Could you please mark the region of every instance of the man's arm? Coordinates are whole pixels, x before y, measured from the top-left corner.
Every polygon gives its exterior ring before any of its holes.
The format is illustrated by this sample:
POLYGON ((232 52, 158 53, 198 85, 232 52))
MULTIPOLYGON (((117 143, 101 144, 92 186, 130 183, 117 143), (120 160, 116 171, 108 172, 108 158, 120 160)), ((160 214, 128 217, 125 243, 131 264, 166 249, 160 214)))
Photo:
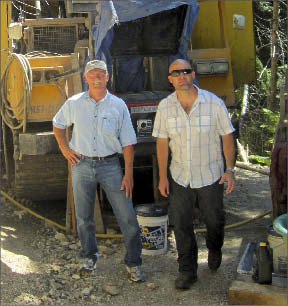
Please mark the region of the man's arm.
POLYGON ((70 149, 66 136, 66 131, 67 130, 58 128, 53 125, 53 131, 55 136, 58 143, 58 145, 64 157, 68 160, 71 165, 76 165, 79 160, 80 154, 71 149, 70 149))
POLYGON ((169 145, 168 138, 157 138, 156 146, 157 152, 157 156, 159 171, 159 184, 158 188, 162 196, 167 197, 168 197, 169 193, 169 184, 167 175, 168 159, 168 149, 169 145))
MULTIPOLYGON (((222 137, 223 152, 225 157, 226 165, 226 169, 229 168, 233 168, 235 163, 235 151, 233 134, 231 132, 230 134, 224 135, 222 137)), ((229 170, 226 170, 226 171, 222 176, 220 181, 219 184, 224 184, 222 183, 227 182, 227 186, 226 191, 227 194, 231 193, 234 189, 235 185, 235 181, 233 172, 229 170)))
POLYGON ((132 194, 134 185, 133 174, 133 168, 134 154, 134 150, 133 145, 129 145, 122 148, 125 165, 125 171, 121 186, 121 190, 126 190, 126 198, 128 198, 132 199, 132 194))

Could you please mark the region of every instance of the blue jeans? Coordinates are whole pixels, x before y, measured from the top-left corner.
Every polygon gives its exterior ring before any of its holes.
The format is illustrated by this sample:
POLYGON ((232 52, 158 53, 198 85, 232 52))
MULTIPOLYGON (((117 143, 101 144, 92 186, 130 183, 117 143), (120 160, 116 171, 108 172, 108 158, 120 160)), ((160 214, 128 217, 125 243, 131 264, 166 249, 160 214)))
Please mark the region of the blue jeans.
POLYGON ((97 243, 95 235, 94 214, 94 206, 97 187, 98 182, 104 190, 111 205, 115 216, 116 217, 123 235, 126 249, 126 254, 124 260, 129 267, 141 265, 141 253, 142 247, 141 245, 140 230, 133 204, 131 200, 125 196, 125 190, 120 191, 123 175, 118 156, 105 160, 98 161, 81 158, 78 164, 72 167, 72 182, 75 208, 77 225, 77 229, 84 255, 88 257, 97 252, 97 243))

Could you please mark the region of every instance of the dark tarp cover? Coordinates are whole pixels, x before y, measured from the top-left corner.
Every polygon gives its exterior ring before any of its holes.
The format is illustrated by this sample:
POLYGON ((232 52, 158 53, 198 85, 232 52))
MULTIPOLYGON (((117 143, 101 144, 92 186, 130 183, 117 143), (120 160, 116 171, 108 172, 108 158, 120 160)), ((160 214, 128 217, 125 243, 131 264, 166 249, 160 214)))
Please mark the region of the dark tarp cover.
POLYGON ((190 39, 193 27, 198 14, 199 8, 197 0, 184 0, 180 1, 174 0, 113 0, 109 1, 101 1, 101 6, 99 20, 99 24, 95 25, 92 30, 94 41, 94 58, 104 60, 107 64, 110 74, 112 70, 112 60, 111 51, 113 56, 118 58, 118 71, 126 77, 119 80, 116 85, 116 91, 124 92, 127 91, 139 91, 143 90, 144 84, 144 79, 143 56, 164 55, 169 55, 170 64, 174 59, 179 58, 187 59, 188 43, 190 39), (127 48, 121 46, 121 37, 117 41, 116 36, 122 35, 125 38, 125 26, 129 27, 133 21, 150 15, 149 21, 136 21, 133 23, 134 33, 130 33, 132 40, 135 41, 135 45, 129 44, 129 39, 127 39, 127 48), (146 47, 149 40, 147 33, 151 32, 152 27, 161 34, 159 38, 159 47, 156 40, 158 34, 155 33, 153 42, 149 48, 146 47), (179 40, 173 42, 168 39, 161 44, 161 38, 168 29, 172 37, 179 40), (183 12, 186 13, 185 19, 182 23, 183 28, 182 33, 179 33, 179 23, 175 28, 175 22, 180 22, 184 17, 183 12), (140 39, 133 39, 133 35, 137 36, 142 35, 144 42, 140 43, 140 39), (164 18, 169 21, 164 25, 159 18, 164 18), (185 5, 185 10, 178 7, 185 5), (169 17, 169 12, 164 12, 172 10, 169 17), (114 35, 115 31, 115 41, 113 41, 114 35), (147 38, 145 42, 145 34, 147 38))

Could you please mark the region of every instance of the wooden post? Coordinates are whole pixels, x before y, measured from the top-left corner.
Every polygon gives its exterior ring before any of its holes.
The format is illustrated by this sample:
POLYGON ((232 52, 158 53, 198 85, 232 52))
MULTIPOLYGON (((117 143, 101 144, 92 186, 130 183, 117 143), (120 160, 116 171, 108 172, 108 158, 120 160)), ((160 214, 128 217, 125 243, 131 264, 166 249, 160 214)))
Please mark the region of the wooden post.
POLYGON ((271 111, 275 111, 276 105, 276 93, 277 85, 276 87, 277 78, 277 74, 278 66, 277 68, 278 56, 278 44, 277 33, 279 25, 279 0, 274 0, 273 3, 273 14, 272 21, 271 42, 271 68, 270 89, 269 102, 268 106, 271 111))
POLYGON ((95 201, 94 212, 94 218, 95 228, 95 232, 99 234, 103 234, 106 233, 106 232, 102 216, 100 202, 99 198, 98 191, 96 191, 95 201))
MULTIPOLYGON (((68 162, 68 172, 67 191, 66 211, 66 232, 70 232, 74 235, 76 235, 76 223, 75 212, 74 201, 72 183, 71 170, 71 166, 68 162)), ((71 138, 71 129, 69 128, 67 129, 66 130, 66 138, 67 138, 69 142, 71 138)))
POLYGON ((157 158, 155 154, 153 154, 152 157, 152 161, 153 177, 153 189, 154 201, 155 203, 159 201, 158 184, 157 162, 157 158))
POLYGON ((74 235, 76 235, 76 223, 75 212, 74 201, 72 184, 71 171, 71 165, 68 165, 68 174, 67 191, 67 195, 66 214, 66 230, 67 232, 71 232, 74 235))
MULTIPOLYGON (((79 73, 73 75, 72 79, 73 81, 73 94, 75 94, 79 93, 83 91, 82 88, 81 73, 79 70, 79 73)), ((71 55, 71 59, 72 69, 78 70, 80 67, 78 60, 78 53, 72 53, 71 55)))

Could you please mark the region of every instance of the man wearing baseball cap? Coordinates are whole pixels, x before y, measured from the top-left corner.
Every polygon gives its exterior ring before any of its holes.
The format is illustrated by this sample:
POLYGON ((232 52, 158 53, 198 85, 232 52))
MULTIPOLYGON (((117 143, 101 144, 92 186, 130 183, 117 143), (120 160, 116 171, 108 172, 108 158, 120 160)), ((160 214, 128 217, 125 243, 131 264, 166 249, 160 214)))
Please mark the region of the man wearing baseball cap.
POLYGON ((133 165, 134 153, 133 146, 137 141, 127 106, 123 100, 111 94, 107 89, 107 83, 109 79, 106 63, 99 60, 94 60, 87 63, 84 72, 84 79, 89 87, 88 91, 77 94, 69 98, 62 106, 53 119, 53 130, 61 152, 71 165, 72 181, 74 199, 78 234, 81 242, 82 249, 81 256, 87 258, 87 262, 83 268, 89 270, 95 269, 98 256, 98 251, 93 219, 95 198, 98 182, 103 188, 112 207, 123 234, 126 250, 124 259, 130 280, 136 282, 145 281, 140 267, 142 262, 141 255, 141 245, 140 230, 132 202, 133 180, 133 165), (65 129, 73 125, 72 140, 68 143, 65 136, 65 129), (122 152, 125 164, 124 176, 121 168, 118 155, 122 152))

